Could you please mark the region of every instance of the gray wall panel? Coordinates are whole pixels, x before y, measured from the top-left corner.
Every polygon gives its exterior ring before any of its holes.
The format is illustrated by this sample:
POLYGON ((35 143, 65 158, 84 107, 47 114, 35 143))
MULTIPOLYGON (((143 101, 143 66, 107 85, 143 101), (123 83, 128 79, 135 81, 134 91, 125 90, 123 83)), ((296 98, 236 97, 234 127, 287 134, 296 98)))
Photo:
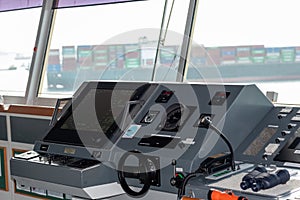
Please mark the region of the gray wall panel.
POLYGON ((0 116, 0 140, 6 140, 7 142, 7 131, 6 120, 6 116, 0 116))
POLYGON ((37 140, 41 140, 44 136, 49 127, 49 124, 50 120, 43 119, 29 118, 15 117, 11 117, 10 122, 11 120, 11 128, 12 140, 13 142, 17 142, 33 144, 37 140))

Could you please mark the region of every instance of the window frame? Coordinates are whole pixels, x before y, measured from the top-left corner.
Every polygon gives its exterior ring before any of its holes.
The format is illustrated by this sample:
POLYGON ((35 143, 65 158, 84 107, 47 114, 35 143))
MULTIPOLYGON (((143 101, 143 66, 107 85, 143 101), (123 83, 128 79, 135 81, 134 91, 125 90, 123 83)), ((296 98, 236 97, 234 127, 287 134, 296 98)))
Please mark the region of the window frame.
MULTIPOLYGON (((20 96, 1 95, 4 100, 4 104, 22 104, 29 105, 50 106, 54 106, 56 102, 59 97, 40 97, 39 94, 41 90, 40 86, 44 75, 45 75, 45 70, 44 63, 47 56, 50 43, 51 36, 54 24, 55 18, 55 14, 57 10, 52 7, 57 0, 43 0, 41 15, 40 16, 38 29, 31 63, 27 85, 24 97, 20 96)), ((189 3, 188 12, 187 12, 185 29, 184 32, 184 38, 182 42, 181 54, 179 62, 179 66, 177 70, 177 76, 176 81, 179 82, 185 81, 185 76, 187 69, 187 60, 189 57, 189 48, 192 38, 193 29, 196 16, 198 1, 196 0, 190 0, 186 2, 189 3)))
POLYGON ((50 34, 50 28, 52 24, 52 20, 54 12, 53 13, 52 7, 54 0, 43 0, 42 8, 37 32, 34 47, 31 63, 29 71, 29 75, 25 92, 25 96, 0 95, 3 97, 3 102, 5 105, 16 104, 36 105, 47 106, 51 106, 55 105, 56 99, 44 98, 38 98, 39 86, 42 75, 44 58, 48 43, 48 38, 50 34))

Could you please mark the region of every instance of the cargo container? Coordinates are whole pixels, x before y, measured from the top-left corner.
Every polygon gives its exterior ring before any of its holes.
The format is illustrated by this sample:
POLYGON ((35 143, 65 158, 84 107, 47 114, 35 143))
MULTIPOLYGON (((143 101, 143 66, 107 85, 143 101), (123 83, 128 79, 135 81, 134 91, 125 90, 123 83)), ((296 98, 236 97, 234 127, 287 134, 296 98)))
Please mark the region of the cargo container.
POLYGON ((62 71, 76 71, 77 69, 77 63, 76 59, 75 46, 63 46, 62 49, 62 71))
POLYGON ((108 67, 113 68, 117 68, 117 61, 116 63, 117 55, 116 46, 114 45, 109 45, 108 48, 108 67))
POLYGON ((266 57, 265 62, 268 63, 280 63, 280 48, 278 47, 268 47, 270 48, 266 48, 266 57))
POLYGON ((236 47, 232 46, 230 47, 221 47, 221 64, 224 65, 231 65, 236 63, 236 47))
POLYGON ((93 46, 91 45, 82 45, 77 47, 77 59, 79 70, 89 70, 93 69, 93 46))
POLYGON ((238 64, 251 64, 252 62, 252 61, 251 57, 237 57, 236 62, 238 64))
POLYGON ((295 62, 300 62, 300 47, 295 47, 295 62))
POLYGON ((160 64, 164 65, 169 66, 174 63, 175 60, 177 56, 177 49, 180 47, 173 45, 175 46, 164 46, 164 47, 160 49, 159 54, 159 60, 160 64))
POLYGON ((229 58, 235 58, 236 54, 236 47, 221 47, 221 57, 224 58, 228 57, 229 58))
POLYGON ((62 81, 58 80, 60 79, 61 68, 60 57, 60 53, 59 49, 50 49, 49 52, 47 67, 47 83, 48 89, 53 89, 62 81))
POLYGON ((252 59, 252 63, 255 64, 261 64, 265 63, 265 57, 263 56, 253 56, 252 59))
POLYGON ((239 64, 248 64, 252 63, 251 56, 251 47, 249 46, 237 46, 236 49, 236 63, 239 64))
POLYGON ((204 46, 192 46, 191 51, 190 61, 189 61, 192 65, 196 67, 199 66, 204 66, 208 63, 206 63, 207 58, 207 54, 206 50, 204 46))
POLYGON ((109 60, 108 59, 108 46, 106 45, 96 45, 94 46, 93 47, 93 62, 94 70, 101 70, 106 68, 108 64, 109 60))
POLYGON ((74 85, 78 68, 77 67, 77 59, 76 50, 75 46, 63 46, 62 49, 62 70, 60 74, 60 80, 58 85, 63 89, 68 90, 72 90, 74 85))
POLYGON ((141 54, 139 45, 135 44, 129 44, 125 45, 125 67, 128 68, 135 68, 140 67, 141 61, 141 54))
POLYGON ((211 66, 216 65, 220 65, 221 63, 221 52, 219 47, 208 47, 206 48, 207 52, 207 65, 211 66))
POLYGON ((50 72, 60 72, 61 70, 60 57, 60 53, 59 49, 50 49, 49 52, 48 60, 47 71, 50 72))
POLYGON ((284 63, 291 63, 295 61, 295 47, 282 47, 281 50, 281 62, 284 63))
POLYGON ((141 66, 144 67, 153 67, 154 65, 155 58, 156 54, 156 47, 152 47, 145 46, 141 47, 141 66))
POLYGON ((265 63, 265 54, 266 56, 265 51, 266 51, 264 47, 264 45, 258 45, 256 46, 252 46, 251 49, 252 63, 255 64, 260 64, 265 63))
POLYGON ((108 48, 108 68, 121 68, 119 69, 126 67, 124 66, 125 54, 124 45, 109 45, 108 48))
POLYGON ((265 49, 264 45, 255 45, 257 46, 252 46, 251 49, 251 55, 254 56, 264 56, 265 54, 265 49))
POLYGON ((251 47, 249 46, 237 46, 236 49, 236 56, 239 57, 250 57, 251 55, 251 47))

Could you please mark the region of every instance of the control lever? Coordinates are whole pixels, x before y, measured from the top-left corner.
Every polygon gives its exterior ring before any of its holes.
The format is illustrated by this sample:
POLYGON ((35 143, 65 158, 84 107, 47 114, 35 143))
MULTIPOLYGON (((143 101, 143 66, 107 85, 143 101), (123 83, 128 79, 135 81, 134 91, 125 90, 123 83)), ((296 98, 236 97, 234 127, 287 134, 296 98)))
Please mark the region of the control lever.
POLYGON ((171 164, 173 165, 173 176, 175 179, 176 175, 176 165, 177 163, 175 159, 173 159, 171 164))
POLYGON ((181 188, 183 183, 183 181, 185 176, 180 172, 178 173, 176 170, 176 160, 172 160, 172 161, 171 165, 172 164, 174 168, 173 176, 170 181, 170 184, 173 186, 178 187, 176 188, 181 188))

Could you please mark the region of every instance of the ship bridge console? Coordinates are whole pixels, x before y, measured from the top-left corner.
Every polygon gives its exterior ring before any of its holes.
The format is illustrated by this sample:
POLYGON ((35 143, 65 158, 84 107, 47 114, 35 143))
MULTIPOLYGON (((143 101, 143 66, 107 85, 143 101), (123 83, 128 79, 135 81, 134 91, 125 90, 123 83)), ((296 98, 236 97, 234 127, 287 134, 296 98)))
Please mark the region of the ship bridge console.
POLYGON ((90 81, 83 84, 64 107, 41 141, 36 141, 33 150, 13 157, 10 163, 12 178, 21 184, 69 194, 75 198, 94 199, 130 199, 134 198, 153 199, 239 199, 291 199, 300 195, 300 177, 298 177, 300 158, 300 131, 298 130, 300 121, 300 108, 288 106, 276 106, 254 85, 230 85, 187 83, 166 83, 90 81))

